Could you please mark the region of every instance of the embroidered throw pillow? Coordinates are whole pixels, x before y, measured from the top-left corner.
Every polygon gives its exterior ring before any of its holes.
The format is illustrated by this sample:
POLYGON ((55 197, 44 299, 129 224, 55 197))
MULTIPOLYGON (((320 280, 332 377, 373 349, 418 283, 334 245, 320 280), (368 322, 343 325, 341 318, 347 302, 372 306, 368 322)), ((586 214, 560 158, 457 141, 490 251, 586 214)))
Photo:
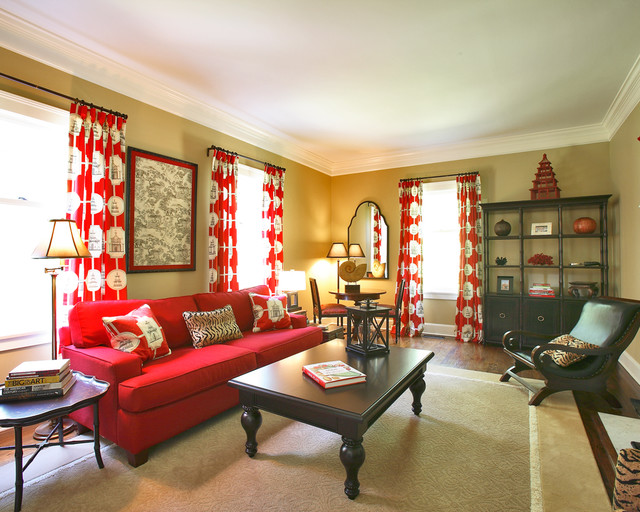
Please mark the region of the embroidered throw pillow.
POLYGON ((242 338, 242 334, 236 322, 234 314, 230 304, 222 308, 210 311, 194 312, 189 311, 183 312, 183 317, 192 339, 194 347, 198 349, 209 345, 222 343, 226 341, 242 338))
POLYGON ((149 305, 145 304, 125 315, 101 318, 110 338, 111 345, 114 349, 135 354, 144 362, 162 357, 171 354, 164 332, 154 315, 149 305))
POLYGON ((276 329, 292 328, 291 319, 286 309, 287 300, 286 295, 268 296, 252 293, 248 294, 251 299, 254 317, 254 323, 253 332, 259 332, 276 329))
MULTIPOLYGON (((554 362, 560 366, 566 367, 587 357, 586 355, 571 353, 560 350, 548 351, 554 362)), ((564 334, 550 341, 550 343, 564 345, 577 348, 600 348, 599 346, 582 341, 568 334, 564 334)))

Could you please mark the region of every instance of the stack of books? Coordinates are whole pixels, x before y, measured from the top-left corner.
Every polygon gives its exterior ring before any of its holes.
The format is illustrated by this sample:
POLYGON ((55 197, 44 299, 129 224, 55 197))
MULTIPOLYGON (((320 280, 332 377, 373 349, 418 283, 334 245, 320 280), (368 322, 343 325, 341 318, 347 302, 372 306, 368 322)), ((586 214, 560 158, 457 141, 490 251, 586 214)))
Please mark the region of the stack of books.
POLYGON ((555 297, 555 291, 551 288, 549 284, 543 283, 534 283, 529 289, 529 295, 535 297, 555 297))
POLYGON ((303 366, 303 373, 308 376, 317 383, 326 389, 342 386, 360 383, 366 381, 366 375, 352 367, 341 361, 330 361, 326 362, 313 364, 303 366))
POLYGON ((65 395, 73 385, 76 379, 70 368, 70 359, 30 361, 22 363, 9 372, 0 396, 0 402, 23 400, 52 398, 65 395))

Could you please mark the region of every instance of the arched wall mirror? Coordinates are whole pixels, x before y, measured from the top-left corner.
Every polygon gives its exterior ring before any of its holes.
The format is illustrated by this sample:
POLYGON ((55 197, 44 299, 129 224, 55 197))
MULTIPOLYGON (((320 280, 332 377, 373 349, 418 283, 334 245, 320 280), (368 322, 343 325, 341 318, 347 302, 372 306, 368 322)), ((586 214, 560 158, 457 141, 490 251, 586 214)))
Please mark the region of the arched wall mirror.
POLYGON ((358 205, 348 228, 348 244, 359 244, 364 252, 364 259, 356 258, 357 263, 367 262, 367 268, 364 278, 377 279, 387 279, 389 274, 388 255, 388 225, 377 204, 371 201, 364 201, 358 205))

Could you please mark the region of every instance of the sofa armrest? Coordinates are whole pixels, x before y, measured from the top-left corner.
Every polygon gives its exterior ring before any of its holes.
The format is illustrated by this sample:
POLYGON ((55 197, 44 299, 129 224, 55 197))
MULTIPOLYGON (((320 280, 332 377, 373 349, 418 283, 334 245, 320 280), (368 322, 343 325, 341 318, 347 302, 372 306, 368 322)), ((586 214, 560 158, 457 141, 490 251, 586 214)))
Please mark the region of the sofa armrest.
POLYGON ((70 365, 72 369, 80 371, 86 375, 90 375, 110 383, 112 387, 116 387, 121 382, 133 377, 141 375, 142 364, 140 358, 135 355, 117 350, 110 347, 101 346, 86 348, 78 348, 72 345, 62 347, 63 357, 70 359, 70 365))
POLYGON ((290 313, 291 322, 294 329, 307 327, 308 324, 306 315, 299 315, 290 313))

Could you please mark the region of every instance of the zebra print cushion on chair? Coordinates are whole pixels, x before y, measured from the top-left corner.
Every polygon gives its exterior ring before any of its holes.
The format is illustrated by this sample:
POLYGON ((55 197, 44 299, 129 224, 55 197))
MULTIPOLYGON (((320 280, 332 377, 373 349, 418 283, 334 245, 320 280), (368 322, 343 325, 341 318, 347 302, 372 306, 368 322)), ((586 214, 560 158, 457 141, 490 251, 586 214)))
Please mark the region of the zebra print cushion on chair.
POLYGON ((210 345, 241 338, 243 337, 241 332, 236 322, 234 314, 231 305, 228 305, 223 308, 211 311, 197 312, 183 312, 183 317, 196 349, 210 345))
POLYGON ((615 481, 613 499, 615 510, 632 511, 640 510, 640 450, 630 448, 626 448, 619 451, 615 474, 615 481))
MULTIPOLYGON (((587 357, 586 355, 572 353, 559 350, 548 351, 554 362, 560 366, 566 367, 587 357)), ((555 338, 548 343, 564 345, 577 348, 594 348, 592 349, 600 348, 599 346, 582 341, 568 334, 566 334, 555 338)))

